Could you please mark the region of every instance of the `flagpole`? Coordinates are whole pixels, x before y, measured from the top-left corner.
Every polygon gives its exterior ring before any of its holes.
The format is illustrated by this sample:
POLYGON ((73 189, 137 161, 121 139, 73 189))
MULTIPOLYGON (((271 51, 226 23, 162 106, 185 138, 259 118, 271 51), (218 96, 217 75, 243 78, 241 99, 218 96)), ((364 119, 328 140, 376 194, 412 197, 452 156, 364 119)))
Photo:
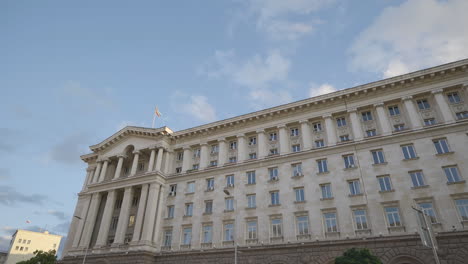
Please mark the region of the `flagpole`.
POLYGON ((154 128, 155 121, 156 115, 157 114, 153 114, 152 128, 154 128))

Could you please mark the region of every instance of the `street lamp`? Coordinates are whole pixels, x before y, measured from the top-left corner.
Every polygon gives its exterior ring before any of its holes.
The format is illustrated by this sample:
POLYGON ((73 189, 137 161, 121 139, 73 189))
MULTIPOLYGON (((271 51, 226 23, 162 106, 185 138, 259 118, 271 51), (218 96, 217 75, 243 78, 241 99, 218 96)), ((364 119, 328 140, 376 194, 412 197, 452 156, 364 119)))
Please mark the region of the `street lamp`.
MULTIPOLYGON (((238 245, 236 239, 236 234, 234 234, 234 240, 235 252, 234 264, 237 264, 237 247, 238 245)), ((230 196, 231 195, 229 191, 230 190, 224 189, 223 192, 228 196, 230 196)), ((233 197, 234 201, 234 206, 236 210, 237 207, 237 202, 233 197)), ((235 217, 235 223, 237 226, 237 216, 238 214, 236 212, 235 217)), ((235 232, 237 232, 237 228, 235 228, 235 232)))
MULTIPOLYGON (((84 258, 83 259, 82 264, 85 264, 85 262, 87 255, 89 247, 89 245, 86 245, 84 258)), ((80 220, 84 220, 79 216, 74 215, 74 217, 80 220)), ((87 221, 84 221, 84 225, 86 222, 87 221)))

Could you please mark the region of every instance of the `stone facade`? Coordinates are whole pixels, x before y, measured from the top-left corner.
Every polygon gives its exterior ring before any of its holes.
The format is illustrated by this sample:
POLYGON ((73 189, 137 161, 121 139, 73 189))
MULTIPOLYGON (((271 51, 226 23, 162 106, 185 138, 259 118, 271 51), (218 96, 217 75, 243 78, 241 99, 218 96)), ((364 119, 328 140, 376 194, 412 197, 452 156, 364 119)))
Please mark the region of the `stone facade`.
POLYGON ((235 244, 240 248, 239 263, 327 263, 350 247, 368 247, 386 263, 433 263, 431 251, 422 247, 418 237, 414 235, 418 225, 412 206, 419 206, 426 211, 439 240, 441 259, 455 264, 466 253, 468 220, 468 188, 465 182, 468 175, 468 59, 448 64, 204 125, 175 132, 166 127, 155 129, 128 126, 97 145, 90 146, 92 153, 81 157, 89 166, 71 225, 65 252, 64 262, 78 261, 86 254, 89 262, 109 261, 127 263, 136 262, 177 263, 189 261, 193 263, 232 263, 235 244))

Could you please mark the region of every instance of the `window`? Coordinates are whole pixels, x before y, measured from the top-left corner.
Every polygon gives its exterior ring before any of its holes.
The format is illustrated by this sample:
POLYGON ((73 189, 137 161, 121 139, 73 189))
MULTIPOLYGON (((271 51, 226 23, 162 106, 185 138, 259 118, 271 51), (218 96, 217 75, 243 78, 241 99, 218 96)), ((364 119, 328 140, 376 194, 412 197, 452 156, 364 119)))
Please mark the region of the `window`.
POLYGON ((381 164, 385 163, 384 154, 383 155, 383 150, 374 150, 372 151, 371 151, 373 158, 374 164, 381 164))
POLYGON ((139 199, 139 195, 134 195, 132 199, 132 206, 134 206, 134 207, 138 205, 139 199))
POLYGON ((212 225, 204 225, 203 228, 203 242, 201 243, 212 243, 212 225))
POLYGON ((367 218, 366 214, 366 210, 362 209, 356 209, 358 210, 353 210, 354 219, 355 219, 356 230, 364 230, 368 229, 367 218))
POLYGON ((269 180, 271 181, 275 181, 279 180, 279 176, 278 169, 277 167, 272 167, 274 168, 269 168, 268 170, 269 176, 269 180))
POLYGON ((405 129, 404 124, 396 124, 398 125, 394 125, 394 131, 401 131, 405 129))
POLYGON ((19 246, 16 246, 15 250, 19 250, 19 246))
MULTIPOLYGON (((25 247, 25 251, 28 251, 28 247, 25 247)), ((56 246, 56 244, 54 244, 54 249, 56 246)))
POLYGON ((277 155, 278 153, 278 149, 276 148, 272 148, 274 149, 270 149, 269 155, 277 155))
POLYGON ((20 250, 20 251, 24 251, 22 250, 24 249, 21 245, 20 250))
POLYGON ((176 167, 175 172, 177 173, 181 173, 182 171, 182 167, 176 167))
POLYGON ((304 188, 302 187, 298 188, 295 188, 294 190, 295 192, 296 202, 303 202, 305 201, 304 188))
POLYGON ((312 124, 313 126, 313 131, 318 132, 322 131, 322 126, 320 122, 317 122, 312 124))
POLYGON ((280 218, 274 218, 276 219, 271 219, 271 237, 282 237, 282 219, 280 218))
POLYGON ((360 181, 358 180, 350 180, 352 181, 348 181, 349 191, 350 189, 350 195, 357 195, 361 194, 361 190, 360 181))
POLYGON ((291 128, 290 133, 291 131, 290 136, 298 136, 299 134, 299 129, 297 128, 291 128))
POLYGON ((468 111, 463 111, 465 112, 460 112, 456 113, 457 120, 458 119, 464 119, 468 118, 468 111))
POLYGON ((199 149, 194 149, 193 153, 193 157, 195 158, 199 158, 201 154, 201 150, 199 149))
POLYGON ((400 221, 400 216, 398 207, 385 207, 385 211, 388 225, 390 227, 397 227, 402 226, 401 219, 400 221))
POLYGON ((177 159, 178 161, 182 161, 183 159, 183 152, 178 152, 177 155, 177 159))
POLYGON ((322 194, 322 199, 329 199, 333 198, 331 187, 331 184, 329 183, 325 184, 322 184, 320 185, 322 194))
POLYGON ((317 160, 318 172, 319 173, 323 173, 328 172, 327 164, 327 160, 325 159, 320 159, 322 160, 317 160))
POLYGON ((233 211, 234 209, 234 199, 231 197, 227 198, 225 198, 225 210, 228 211, 233 211))
POLYGON ((127 175, 131 172, 130 171, 129 167, 125 166, 124 169, 124 175, 127 175))
POLYGON ((193 214, 193 203, 189 203, 185 204, 185 216, 192 216, 193 214))
POLYGON ((394 106, 389 106, 388 109, 391 116, 393 116, 400 115, 400 111, 398 106, 396 105, 394 106))
POLYGON ((192 167, 193 170, 198 170, 199 168, 199 164, 193 164, 192 167))
POLYGON ((251 171, 246 173, 247 175, 247 184, 256 184, 256 178, 255 171, 251 171))
POLYGON ((447 96, 449 100, 449 102, 453 104, 455 103, 459 103, 461 101, 460 98, 459 94, 456 92, 451 92, 453 93, 448 93, 447 96))
POLYGON ((459 200, 455 200, 455 203, 462 221, 468 221, 468 199, 457 199, 459 200))
POLYGON ((418 158, 417 157, 417 155, 416 155, 414 146, 411 144, 409 145, 405 145, 401 146, 401 147, 404 157, 405 160, 412 159, 418 158))
POLYGON ((277 139, 277 133, 275 132, 271 132, 269 135, 269 141, 276 141, 277 139))
POLYGON ((191 244, 192 234, 192 228, 190 227, 187 227, 183 228, 183 239, 182 244, 185 245, 189 245, 191 244))
POLYGON ((437 220, 434 208, 433 207, 433 203, 431 202, 423 202, 418 204, 426 215, 427 215, 431 222, 432 223, 437 223, 437 220))
POLYGON ((164 232, 163 245, 166 247, 170 247, 172 243, 172 229, 170 230, 165 230, 164 232))
POLYGON ((208 214, 212 214, 213 208, 213 201, 209 200, 210 201, 205 201, 205 212, 203 213, 208 214))
POLYGON ((414 172, 409 172, 409 174, 411 178, 413 185, 413 187, 420 187, 425 186, 425 182, 422 171, 412 171, 414 172))
POLYGON ((219 145, 211 145, 211 154, 215 154, 219 152, 219 145))
POLYGON ((308 216, 296 216, 297 228, 297 234, 300 235, 305 235, 309 234, 309 220, 308 216))
POLYGON ((21 243, 22 241, 21 237, 18 241, 18 243, 21 243))
POLYGON ((214 190, 214 178, 211 178, 206 180, 207 187, 207 191, 211 191, 214 190))
POLYGON ((27 244, 30 244, 31 242, 31 240, 28 240, 27 244))
POLYGON ((256 145, 257 141, 257 138, 255 137, 250 137, 249 140, 249 145, 256 145))
POLYGON ((257 221, 251 220, 253 221, 247 221, 247 239, 257 239, 257 221))
POLYGON ((424 125, 426 126, 435 125, 436 123, 436 122, 434 118, 430 118, 428 119, 424 119, 424 125))
POLYGON ((344 157, 343 155, 344 167, 347 168, 353 168, 355 167, 354 156, 355 155, 345 155, 344 157))
POLYGON ((371 121, 373 119, 372 116, 371 112, 369 111, 364 112, 360 113, 362 114, 362 120, 365 121, 371 121))
POLYGON ((237 141, 231 141, 229 144, 229 148, 233 150, 237 149, 237 141))
POLYGON ((384 192, 385 191, 391 191, 392 189, 391 181, 390 176, 386 175, 387 176, 378 176, 377 178, 379 183, 380 189, 380 191, 384 192))
POLYGON ((326 232, 338 232, 337 223, 336 213, 335 212, 331 212, 329 213, 325 213, 324 215, 326 232))
POLYGON ((294 144, 296 145, 292 145, 292 152, 300 152, 301 148, 300 150, 300 144, 294 144))
POLYGON ((216 167, 218 165, 218 161, 216 160, 212 160, 211 162, 210 160, 210 165, 208 166, 212 167, 216 167))
POLYGON ((187 193, 194 193, 195 191, 195 182, 188 182, 187 185, 187 193))
POLYGON ((169 195, 171 196, 175 196, 176 194, 177 188, 177 184, 172 184, 174 185, 170 185, 169 191, 170 189, 169 195))
POLYGON ((234 175, 227 175, 226 178, 226 186, 229 187, 234 187, 234 175))
POLYGON ((256 194, 249 194, 251 195, 247 195, 247 208, 256 208, 256 194))
POLYGON ((448 181, 448 183, 450 183, 461 182, 462 180, 460 176, 459 171, 457 167, 458 166, 449 166, 443 168, 448 181))
POLYGON ((174 205, 169 205, 171 206, 167 206, 167 218, 174 218, 174 213, 175 209, 174 205))
POLYGON ((450 151, 447 139, 435 139, 437 140, 433 140, 433 142, 437 152, 437 154, 440 154, 449 153, 450 151))
POLYGON ((123 199, 122 201, 122 197, 118 197, 116 200, 115 205, 115 209, 120 209, 122 205, 123 199))
POLYGON ((129 216, 128 227, 130 227, 134 226, 135 222, 135 215, 131 215, 129 216))
POLYGON ((346 126, 347 124, 346 125, 346 121, 345 117, 340 117, 336 119, 337 125, 339 127, 346 126))
POLYGON ((370 129, 372 130, 367 130, 366 133, 367 137, 372 137, 377 135, 377 133, 375 129, 370 129))
POLYGON ((430 107, 430 106, 427 100, 428 99, 421 99, 416 101, 419 109, 422 110, 431 108, 430 107))
POLYGON ((145 166, 144 167, 144 163, 139 163, 138 166, 138 171, 143 171, 145 166))
POLYGON ((112 217, 111 223, 110 230, 116 230, 118 222, 118 217, 112 217))
POLYGON ((256 159, 257 158, 256 153, 249 153, 249 159, 256 159))
POLYGON ((280 204, 279 197, 279 191, 272 191, 271 193, 270 191, 271 205, 278 205, 280 204))
POLYGON ((224 240, 227 241, 233 241, 234 239, 234 224, 232 223, 226 223, 228 224, 224 224, 224 240))
POLYGON ((236 163, 237 162, 237 158, 235 157, 229 157, 229 163, 236 163))
POLYGON ((302 165, 301 163, 298 163, 290 165, 292 166, 292 173, 293 175, 291 176, 302 176, 302 165))
POLYGON ((325 146, 324 141, 325 140, 316 140, 315 143, 316 148, 321 148, 325 146))
POLYGON ((340 140, 341 142, 345 142, 350 140, 349 135, 342 135, 341 137, 340 135, 340 140))
MULTIPOLYGON (((25 243, 27 242, 24 238, 23 243, 23 244, 27 244, 25 243)), ((57 244, 53 244, 55 245, 57 244)), ((54 246, 54 247, 55 247, 56 246, 54 246)))

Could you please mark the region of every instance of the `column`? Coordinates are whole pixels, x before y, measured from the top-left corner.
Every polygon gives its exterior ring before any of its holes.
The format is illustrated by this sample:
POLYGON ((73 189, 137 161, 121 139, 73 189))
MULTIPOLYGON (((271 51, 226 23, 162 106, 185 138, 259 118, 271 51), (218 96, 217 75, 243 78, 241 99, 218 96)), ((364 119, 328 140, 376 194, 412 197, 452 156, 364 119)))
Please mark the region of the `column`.
POLYGON ((437 89, 439 90, 432 91, 432 93, 434 96, 442 115, 443 119, 445 123, 451 123, 455 122, 452 112, 446 100, 442 89, 437 89))
POLYGON ((161 171, 163 155, 164 154, 164 150, 161 146, 158 150, 157 158, 156 162, 156 166, 155 170, 160 172, 161 171))
POLYGON ((94 166, 90 168, 91 170, 88 181, 87 180, 87 185, 91 184, 93 182, 93 178, 96 170, 97 168, 98 167, 94 166))
POLYGON ((165 173, 170 173, 171 171, 172 164, 173 160, 173 152, 168 150, 167 150, 164 155, 165 155, 164 170, 165 173))
POLYGON ((410 120, 411 124, 411 128, 415 129, 419 129, 422 128, 422 123, 419 115, 417 111, 411 96, 406 96, 402 98, 404 104, 410 120))
POLYGON ((92 196, 91 201, 89 206, 89 210, 87 215, 86 218, 82 218, 82 221, 84 221, 84 227, 81 240, 79 246, 83 248, 88 248, 90 244, 91 239, 93 230, 94 228, 99 207, 100 195, 99 193, 93 193, 92 196))
POLYGON ((76 230, 72 245, 73 248, 77 248, 80 244, 80 242, 82 235, 84 231, 84 227, 86 218, 89 208, 91 200, 92 195, 88 195, 88 197, 87 201, 84 202, 84 205, 81 211, 79 217, 82 219, 75 219, 80 222, 78 222, 78 226, 76 230))
POLYGON ((98 182, 100 182, 104 181, 107 171, 107 169, 109 161, 107 158, 105 161, 104 159, 104 162, 99 178, 98 182))
POLYGON ((359 119, 357 115, 357 109, 350 109, 348 111, 350 118, 352 129, 354 141, 359 141, 363 139, 363 134, 359 119))
POLYGON ((203 143, 201 144, 200 155, 200 169, 206 169, 204 168, 208 167, 208 149, 208 145, 207 143, 203 143))
POLYGON ((186 171, 191 169, 192 157, 192 151, 190 147, 184 147, 183 158, 182 168, 182 172, 185 173, 186 171))
POLYGON ((241 134, 243 135, 237 135, 237 143, 238 153, 237 158, 238 162, 242 162, 246 160, 247 159, 246 154, 247 156, 247 149, 245 135, 241 134))
POLYGON ((124 157, 123 155, 119 155, 118 158, 118 162, 115 173, 113 179, 116 179, 120 177, 123 164, 124 157))
POLYGON ((165 190, 164 186, 161 186, 160 188, 159 195, 157 211, 156 216, 156 220, 154 230, 153 243, 157 245, 160 240, 159 239, 159 234, 161 229, 162 213, 163 205, 164 207, 163 198, 164 190, 165 190))
POLYGON ((107 197, 105 206, 101 222, 101 224, 96 242, 96 246, 99 247, 106 246, 107 242, 107 239, 109 231, 112 218, 112 215, 115 203, 116 197, 116 192, 115 190, 111 190, 107 192, 107 197))
POLYGON ((228 158, 227 155, 227 143, 225 139, 223 138, 219 139, 218 140, 219 147, 218 160, 218 164, 219 166, 223 166, 226 162, 227 163, 228 158))
POLYGON ((379 123, 382 130, 382 134, 384 135, 388 135, 392 133, 392 129, 390 125, 390 121, 385 111, 383 103, 377 103, 379 104, 375 104, 374 106, 376 109, 378 120, 379 123))
POLYGON ((327 135, 327 146, 331 146, 336 145, 337 139, 336 131, 335 128, 334 121, 331 115, 332 114, 329 114, 324 116, 325 122, 325 127, 327 135))
POLYGON ((149 163, 148 167, 147 172, 152 172, 154 169, 154 163, 156 154, 156 150, 155 148, 151 148, 151 152, 150 156, 149 163))
POLYGON ((139 157, 140 152, 139 151, 135 151, 133 152, 134 156, 131 170, 131 172, 130 176, 134 176, 136 174, 138 165, 139 157))
POLYGON ((143 218, 144 216, 147 199, 149 184, 143 184, 141 190, 137 212, 136 220, 132 239, 132 242, 136 242, 140 240, 140 235, 143 223, 143 218))
POLYGON ((102 162, 100 161, 97 162, 97 167, 94 174, 92 183, 94 183, 98 182, 99 175, 101 170, 102 164, 102 162))
POLYGON ((155 221, 157 206, 157 199, 159 195, 160 185, 157 183, 151 183, 149 187, 148 202, 146 206, 146 210, 144 219, 143 230, 142 235, 140 240, 142 243, 151 244, 152 242, 152 238, 154 229, 155 221))
POLYGON ((281 155, 289 153, 290 148, 289 137, 288 133, 287 128, 285 125, 282 125, 278 126, 279 133, 279 137, 280 153, 281 155))
POLYGON ((267 157, 268 153, 266 137, 265 132, 264 130, 258 130, 257 133, 258 154, 258 158, 263 158, 267 157))
POLYGON ((129 218, 129 213, 133 196, 133 188, 131 187, 126 187, 124 193, 124 195, 120 212, 116 231, 114 241, 114 245, 122 244, 124 243, 125 235, 127 230, 129 218))
POLYGON ((86 170, 87 172, 86 176, 82 189, 85 189, 88 184, 89 184, 90 180, 90 177, 91 179, 94 172, 95 167, 94 169, 94 167, 89 167, 86 170))
POLYGON ((302 138, 303 144, 302 149, 304 150, 308 150, 312 148, 312 135, 310 127, 308 120, 301 120, 300 122, 301 126, 302 138))

